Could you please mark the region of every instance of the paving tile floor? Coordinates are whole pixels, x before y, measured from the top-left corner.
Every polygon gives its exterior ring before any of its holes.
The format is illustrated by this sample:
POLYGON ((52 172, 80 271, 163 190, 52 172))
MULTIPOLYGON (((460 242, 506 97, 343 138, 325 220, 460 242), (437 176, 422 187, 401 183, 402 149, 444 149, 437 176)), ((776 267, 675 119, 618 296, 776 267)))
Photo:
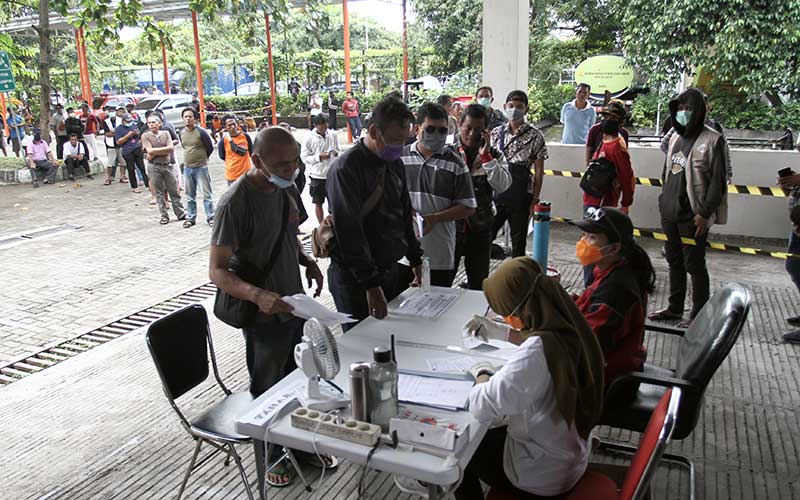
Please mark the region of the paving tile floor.
MULTIPOLYGON (((64 222, 84 226, 78 231, 0 251, 0 363, 58 340, 92 329, 206 282, 208 228, 201 225, 187 231, 174 224, 162 228, 145 194, 135 196, 121 185, 106 187, 95 181, 80 188, 51 186, 33 190, 28 186, 2 187, 0 236, 64 222)), ((0 499, 173 499, 193 446, 167 404, 145 346, 142 330, 116 339, 0 389, 0 499)), ((800 346, 782 344, 781 334, 789 329, 782 319, 797 313, 800 297, 786 275, 780 260, 710 251, 709 266, 714 289, 730 281, 740 281, 752 289, 754 304, 744 332, 707 390, 702 418, 690 439, 670 445, 670 450, 691 455, 698 465, 700 499, 800 499, 800 346)), ((213 461, 191 480, 185 498, 245 498, 234 468, 213 461)), ((237 391, 247 387, 241 334, 213 321, 213 330, 224 379, 237 391)), ((554 224, 550 259, 564 274, 564 284, 576 293, 581 287, 573 250, 578 233, 572 228, 554 224)), ((345 463, 323 483, 319 498, 356 498, 361 469, 345 463)), ((677 467, 661 467, 655 479, 655 498, 686 498, 686 474, 677 467)), ((647 338, 649 361, 673 367, 677 353, 676 338, 650 333, 647 338)), ((657 241, 643 241, 657 267, 659 282, 649 308, 665 304, 666 270, 657 241)), ((367 475, 369 498, 409 498, 395 490, 388 475, 374 472, 367 475)), ((201 409, 220 394, 208 384, 185 397, 189 412, 201 409)), ((312 498, 296 483, 291 489, 270 490, 271 498, 312 498)), ((632 443, 639 438, 631 433, 599 428, 599 434, 632 443)), ((224 188, 220 162, 211 162, 217 198, 224 188)), ((243 450, 249 474, 254 478, 251 451, 243 450)))

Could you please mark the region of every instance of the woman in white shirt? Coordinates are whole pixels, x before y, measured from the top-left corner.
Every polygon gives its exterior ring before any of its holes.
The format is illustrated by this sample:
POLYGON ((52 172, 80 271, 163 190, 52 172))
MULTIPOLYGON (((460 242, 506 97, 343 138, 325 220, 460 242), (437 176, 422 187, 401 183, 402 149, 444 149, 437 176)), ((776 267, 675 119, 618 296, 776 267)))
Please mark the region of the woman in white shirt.
POLYGON ((469 398, 470 412, 479 420, 485 422, 504 420, 507 426, 490 429, 464 472, 463 481, 454 494, 457 500, 484 499, 479 479, 494 487, 515 492, 520 499, 527 495, 554 496, 569 491, 582 476, 587 466, 590 449, 588 438, 601 413, 603 397, 603 359, 600 345, 579 310, 560 284, 543 274, 540 266, 529 257, 520 257, 505 262, 483 282, 483 289, 492 310, 503 316, 509 326, 501 325, 477 315, 466 326, 473 335, 506 340, 520 346, 507 363, 496 373, 488 363, 481 362, 469 370, 477 380, 469 398))

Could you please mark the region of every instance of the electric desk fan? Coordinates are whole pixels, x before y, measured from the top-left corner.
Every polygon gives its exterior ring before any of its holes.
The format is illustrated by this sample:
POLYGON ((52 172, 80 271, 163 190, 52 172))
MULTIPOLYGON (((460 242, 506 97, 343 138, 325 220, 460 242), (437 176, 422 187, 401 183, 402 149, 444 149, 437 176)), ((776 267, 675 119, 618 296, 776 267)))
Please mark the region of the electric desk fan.
POLYGON ((306 389, 306 407, 321 411, 326 411, 347 406, 350 401, 346 396, 331 386, 320 386, 320 379, 331 380, 336 376, 340 368, 340 360, 337 345, 334 337, 330 330, 315 318, 311 318, 304 324, 302 342, 295 347, 294 354, 295 362, 308 379, 306 389))

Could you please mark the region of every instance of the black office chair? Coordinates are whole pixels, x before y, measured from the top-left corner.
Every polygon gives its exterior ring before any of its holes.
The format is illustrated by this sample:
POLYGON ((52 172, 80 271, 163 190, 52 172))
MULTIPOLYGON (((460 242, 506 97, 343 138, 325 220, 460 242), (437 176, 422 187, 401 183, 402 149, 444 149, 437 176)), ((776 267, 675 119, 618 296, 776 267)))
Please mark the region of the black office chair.
POLYGON ((193 455, 177 496, 180 500, 191 473, 203 465, 219 452, 227 454, 225 465, 229 465, 231 457, 236 464, 249 499, 254 498, 240 457, 233 446, 251 443, 252 439, 235 431, 235 419, 247 410, 254 398, 248 391, 234 394, 224 385, 219 375, 205 309, 199 303, 182 309, 154 322, 149 328, 146 335, 148 347, 160 377, 165 394, 170 404, 177 414, 183 426, 196 442, 193 455), (225 397, 192 420, 187 419, 176 403, 177 399, 206 380, 209 374, 208 365, 209 353, 214 376, 225 397), (198 456, 203 442, 208 444, 215 449, 198 461, 198 456))
MULTIPOLYGON (((638 432, 643 432, 661 397, 669 387, 680 387, 682 395, 672 440, 680 440, 689 436, 695 428, 702 410, 704 393, 713 376, 732 348, 744 327, 751 305, 751 293, 742 285, 730 283, 717 292, 701 310, 686 330, 653 325, 646 326, 646 330, 681 335, 675 370, 645 364, 642 372, 636 372, 624 375, 612 381, 606 393, 606 406, 600 424, 638 432), (622 404, 610 403, 626 399, 621 395, 635 393, 635 397, 622 404)), ((694 463, 687 457, 665 453, 663 459, 680 463, 688 467, 690 475, 690 495, 694 499, 695 485, 694 463)), ((616 443, 602 442, 603 448, 631 451, 631 447, 616 443)))

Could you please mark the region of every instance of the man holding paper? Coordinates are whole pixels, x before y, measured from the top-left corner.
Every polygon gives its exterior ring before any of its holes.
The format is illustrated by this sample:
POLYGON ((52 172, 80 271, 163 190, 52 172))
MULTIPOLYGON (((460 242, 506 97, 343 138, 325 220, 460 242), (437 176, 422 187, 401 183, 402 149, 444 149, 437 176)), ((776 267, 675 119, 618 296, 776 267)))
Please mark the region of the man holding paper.
MULTIPOLYGON (((309 287, 316 281, 315 297, 320 295, 323 284, 323 275, 314 260, 306 255, 297 239, 298 207, 290 191, 296 189, 293 181, 298 172, 299 148, 292 134, 279 127, 270 127, 260 131, 255 141, 252 165, 248 172, 233 183, 220 200, 211 239, 209 276, 216 286, 237 298, 255 303, 259 310, 255 319, 242 329, 246 342, 246 359, 250 380, 250 391, 255 398, 296 368, 293 356, 294 347, 301 341, 304 320, 292 315, 292 307, 280 298, 304 292, 299 266, 305 266, 309 287), (238 269, 240 275, 256 274, 263 277, 252 285, 230 269, 238 269)), ((267 482, 275 486, 286 486, 289 480, 288 471, 280 466, 268 473, 267 482)))

